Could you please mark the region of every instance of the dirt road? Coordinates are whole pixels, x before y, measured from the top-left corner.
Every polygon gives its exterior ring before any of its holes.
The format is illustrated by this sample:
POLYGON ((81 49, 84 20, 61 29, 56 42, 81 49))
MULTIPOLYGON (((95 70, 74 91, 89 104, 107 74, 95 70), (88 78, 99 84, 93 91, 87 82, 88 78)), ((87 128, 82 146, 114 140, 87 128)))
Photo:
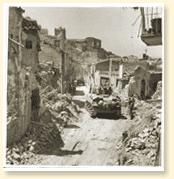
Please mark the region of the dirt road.
POLYGON ((116 120, 112 119, 100 118, 94 118, 96 119, 91 118, 87 112, 83 107, 85 99, 84 92, 85 87, 78 87, 75 95, 73 98, 74 102, 79 104, 83 112, 80 115, 80 119, 76 122, 72 124, 67 128, 64 129, 64 134, 62 134, 62 138, 65 144, 63 148, 54 150, 51 155, 45 156, 43 161, 40 162, 39 165, 44 165, 65 166, 98 166, 117 165, 117 148, 121 145, 121 141, 120 141, 122 133, 125 129, 130 124, 131 120, 120 119, 116 120))

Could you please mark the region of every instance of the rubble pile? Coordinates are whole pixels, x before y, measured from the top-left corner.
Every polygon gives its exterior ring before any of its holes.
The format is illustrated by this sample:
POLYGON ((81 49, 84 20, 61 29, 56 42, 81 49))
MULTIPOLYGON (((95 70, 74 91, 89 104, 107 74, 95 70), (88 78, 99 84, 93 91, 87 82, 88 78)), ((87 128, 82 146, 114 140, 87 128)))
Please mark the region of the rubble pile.
POLYGON ((146 166, 155 166, 157 158, 160 148, 161 126, 161 123, 162 103, 157 103, 149 104, 144 101, 140 101, 136 100, 136 109, 137 107, 135 119, 132 124, 128 130, 123 133, 127 132, 128 136, 125 140, 123 138, 123 143, 119 156, 121 155, 122 157, 122 161, 120 161, 120 156, 118 159, 120 163, 120 164, 128 166, 132 165, 141 166, 139 165, 146 166))
POLYGON ((49 111, 44 112, 44 118, 46 118, 50 120, 49 122, 45 123, 44 124, 42 120, 40 123, 35 122, 31 122, 31 123, 26 133, 21 140, 17 143, 13 143, 13 145, 6 149, 6 157, 7 161, 6 162, 7 164, 16 165, 23 164, 21 165, 27 164, 28 160, 35 154, 38 154, 44 150, 46 146, 51 149, 52 146, 56 144, 59 148, 63 146, 63 142, 61 138, 60 133, 58 129, 55 124, 56 123, 53 123, 49 117, 49 111))
POLYGON ((157 87, 156 91, 152 97, 153 100, 162 100, 162 81, 159 81, 157 85, 157 87))
POLYGON ((51 86, 52 88, 57 89, 60 93, 61 91, 61 85, 60 78, 61 80, 61 75, 59 71, 59 69, 54 67, 54 63, 52 62, 42 62, 44 63, 39 63, 38 68, 38 70, 36 74, 36 78, 40 85, 41 85, 42 89, 46 88, 47 86, 51 86))
POLYGON ((27 164, 29 160, 36 155, 41 153, 45 150, 47 153, 55 148, 63 147, 64 144, 61 137, 61 133, 63 133, 63 129, 72 122, 78 119, 80 110, 78 106, 72 102, 72 98, 70 95, 60 94, 56 88, 56 90, 48 91, 53 88, 48 87, 43 94, 44 100, 46 103, 46 109, 44 113, 40 116, 39 121, 32 121, 26 133, 21 140, 11 146, 6 149, 6 154, 7 164, 14 165, 23 165, 27 164))
POLYGON ((49 92, 43 94, 44 101, 46 102, 46 105, 49 110, 52 111, 59 113, 61 116, 64 111, 64 115, 65 113, 70 117, 74 116, 72 117, 78 118, 78 115, 80 111, 80 109, 72 100, 72 96, 69 94, 60 94, 57 89, 56 89, 49 92))

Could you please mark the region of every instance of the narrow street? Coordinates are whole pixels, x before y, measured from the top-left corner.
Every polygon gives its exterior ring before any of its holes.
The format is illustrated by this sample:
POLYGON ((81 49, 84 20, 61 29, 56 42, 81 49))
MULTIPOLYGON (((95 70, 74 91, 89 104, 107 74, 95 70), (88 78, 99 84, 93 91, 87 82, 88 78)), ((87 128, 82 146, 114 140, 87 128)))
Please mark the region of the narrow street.
POLYGON ((5 30, 8 43, 4 44, 7 49, 7 54, 4 59, 7 64, 5 88, 7 92, 5 103, 4 127, 3 136, 5 136, 4 155, 4 168, 11 170, 11 166, 22 166, 33 167, 44 166, 43 170, 48 166, 85 166, 89 167, 98 166, 132 166, 162 166, 163 158, 162 142, 163 128, 163 96, 164 63, 163 48, 163 5, 157 5, 153 7, 124 7, 106 8, 102 5, 98 8, 74 7, 70 8, 54 7, 40 7, 4 6, 4 12, 8 12, 5 26, 9 28, 5 30), (157 49, 150 50, 152 46, 157 49), (55 24, 55 18, 58 23, 55 24))
POLYGON ((65 166, 96 166, 117 165, 118 160, 117 155, 117 149, 121 143, 120 138, 125 128, 130 122, 129 120, 119 120, 100 118, 91 119, 87 112, 83 107, 85 99, 85 86, 77 87, 76 93, 73 98, 73 101, 78 104, 83 112, 80 115, 80 119, 76 122, 71 125, 67 128, 64 129, 64 134, 62 134, 62 138, 65 144, 61 151, 58 149, 55 150, 52 155, 48 155, 44 157, 45 159, 38 165, 55 165, 60 166, 64 165, 65 166))

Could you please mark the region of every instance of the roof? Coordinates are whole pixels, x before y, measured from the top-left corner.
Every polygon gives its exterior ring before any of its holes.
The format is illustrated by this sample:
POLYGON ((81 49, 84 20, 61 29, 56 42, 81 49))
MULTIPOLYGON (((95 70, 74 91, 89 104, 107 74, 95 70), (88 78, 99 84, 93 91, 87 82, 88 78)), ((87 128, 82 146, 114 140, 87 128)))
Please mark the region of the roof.
POLYGON ((38 25, 36 20, 33 20, 29 17, 25 17, 24 19, 23 17, 22 23, 22 27, 24 31, 29 31, 30 30, 35 31, 40 30, 40 27, 38 25))
MULTIPOLYGON (((110 61, 110 59, 105 59, 107 60, 102 60, 98 62, 92 63, 92 65, 93 65, 105 62, 110 61)), ((120 58, 116 58, 114 59, 111 60, 113 61, 119 62, 123 59, 120 58)))

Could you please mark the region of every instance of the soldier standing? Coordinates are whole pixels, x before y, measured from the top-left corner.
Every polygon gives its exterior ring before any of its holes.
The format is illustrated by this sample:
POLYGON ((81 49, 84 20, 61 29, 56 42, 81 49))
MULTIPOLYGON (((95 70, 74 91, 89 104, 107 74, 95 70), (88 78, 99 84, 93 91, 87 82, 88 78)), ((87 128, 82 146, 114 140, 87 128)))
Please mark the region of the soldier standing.
POLYGON ((112 88, 111 84, 109 87, 108 94, 111 95, 113 91, 112 88))
POLYGON ((134 104, 135 100, 133 96, 129 98, 129 108, 130 118, 132 121, 133 117, 133 112, 134 104))

